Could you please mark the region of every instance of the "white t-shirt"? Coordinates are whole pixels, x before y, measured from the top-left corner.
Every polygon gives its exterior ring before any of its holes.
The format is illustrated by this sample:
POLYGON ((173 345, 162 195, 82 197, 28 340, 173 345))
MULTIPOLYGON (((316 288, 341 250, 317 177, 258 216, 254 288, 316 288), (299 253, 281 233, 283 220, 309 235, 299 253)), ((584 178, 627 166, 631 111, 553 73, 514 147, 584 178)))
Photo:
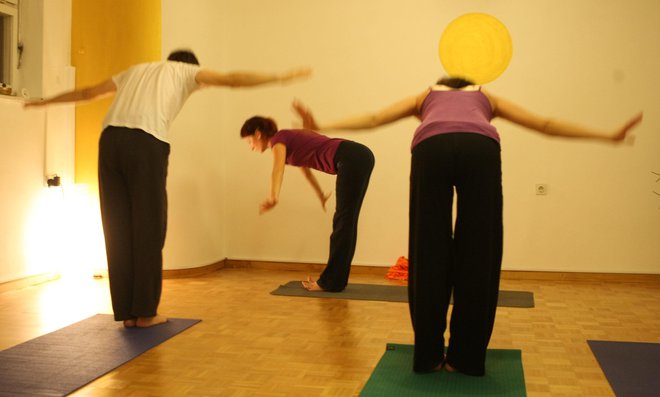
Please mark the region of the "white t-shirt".
POLYGON ((162 141, 168 142, 168 132, 170 124, 180 111, 190 94, 199 87, 195 77, 201 67, 186 63, 170 61, 163 61, 136 65, 112 77, 117 89, 113 102, 103 122, 103 128, 110 126, 133 128, 140 129, 151 134, 162 141))

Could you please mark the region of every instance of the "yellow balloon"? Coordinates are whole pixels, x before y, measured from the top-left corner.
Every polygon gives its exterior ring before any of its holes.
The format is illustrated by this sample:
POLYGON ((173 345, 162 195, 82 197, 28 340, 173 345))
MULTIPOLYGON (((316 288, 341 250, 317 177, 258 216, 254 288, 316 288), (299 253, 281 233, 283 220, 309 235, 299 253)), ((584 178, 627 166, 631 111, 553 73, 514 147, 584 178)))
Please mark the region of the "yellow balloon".
POLYGON ((455 19, 447 27, 440 38, 439 47, 439 54, 442 65, 449 76, 465 78, 477 84, 483 84, 493 81, 505 71, 509 64, 512 54, 512 43, 510 35, 506 27, 496 18, 487 14, 479 13, 469 13, 455 19))

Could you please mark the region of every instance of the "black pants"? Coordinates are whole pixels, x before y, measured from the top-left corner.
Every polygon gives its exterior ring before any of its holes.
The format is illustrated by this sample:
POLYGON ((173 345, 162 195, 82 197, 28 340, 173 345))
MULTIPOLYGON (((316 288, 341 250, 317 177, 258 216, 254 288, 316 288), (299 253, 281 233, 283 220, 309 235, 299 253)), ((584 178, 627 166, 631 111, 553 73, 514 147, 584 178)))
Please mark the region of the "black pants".
POLYGON ((335 155, 335 163, 337 172, 336 187, 336 208, 333 220, 333 231, 330 238, 330 246, 328 264, 316 282, 323 290, 335 292, 342 291, 347 285, 352 261, 356 248, 358 220, 362 203, 368 187, 370 176, 374 166, 374 157, 370 149, 363 145, 350 141, 344 141, 340 145, 335 155))
POLYGON ((420 143, 413 149, 410 180, 409 287, 409 306, 415 335, 414 370, 419 372, 430 371, 444 359, 444 335, 450 298, 453 292, 454 304, 450 322, 450 336, 446 360, 453 367, 466 374, 482 376, 485 372, 485 355, 494 324, 498 295, 502 253, 502 197, 500 148, 497 142, 483 135, 468 133, 453 133, 434 136, 420 143), (457 199, 456 227, 452 230, 452 207, 455 188, 457 199))
POLYGON ((165 240, 167 217, 166 179, 170 146, 142 130, 109 126, 102 132, 99 145, 99 183, 101 210, 106 246, 111 296, 115 320, 119 321, 140 317, 156 316, 162 288, 162 250, 165 240))

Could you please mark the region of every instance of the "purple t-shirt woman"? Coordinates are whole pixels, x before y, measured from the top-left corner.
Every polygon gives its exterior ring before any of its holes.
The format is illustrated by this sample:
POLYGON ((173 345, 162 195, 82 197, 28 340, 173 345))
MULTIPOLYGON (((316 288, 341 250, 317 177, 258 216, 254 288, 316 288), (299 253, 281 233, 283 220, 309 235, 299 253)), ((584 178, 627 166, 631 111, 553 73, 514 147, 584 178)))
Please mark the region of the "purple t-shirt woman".
POLYGON ((286 164, 296 166, 311 168, 326 173, 336 175, 335 160, 335 155, 340 144, 346 140, 338 138, 331 138, 310 130, 279 130, 271 139, 271 147, 279 143, 284 144, 286 148, 286 164))
POLYGON ((304 288, 313 291, 322 291, 338 292, 343 290, 347 285, 357 241, 357 227, 361 206, 367 190, 375 159, 372 152, 364 145, 348 140, 328 137, 311 130, 302 129, 294 130, 278 130, 274 120, 259 116, 254 116, 246 121, 241 129, 241 137, 245 139, 251 149, 262 153, 269 149, 273 155, 273 171, 271 175, 271 189, 270 196, 260 204, 260 214, 273 209, 278 203, 285 165, 292 165, 300 168, 320 200, 324 210, 330 194, 325 193, 310 169, 316 170, 336 176, 335 192, 336 204, 327 265, 317 280, 313 280, 310 275, 303 283, 304 288))
POLYGON ((488 99, 481 90, 472 91, 450 90, 431 90, 424 100, 420 109, 420 117, 422 121, 415 132, 412 143, 411 148, 423 141, 435 135, 460 132, 481 134, 493 139, 499 143, 500 137, 495 127, 490 123, 493 116, 492 108, 488 99))

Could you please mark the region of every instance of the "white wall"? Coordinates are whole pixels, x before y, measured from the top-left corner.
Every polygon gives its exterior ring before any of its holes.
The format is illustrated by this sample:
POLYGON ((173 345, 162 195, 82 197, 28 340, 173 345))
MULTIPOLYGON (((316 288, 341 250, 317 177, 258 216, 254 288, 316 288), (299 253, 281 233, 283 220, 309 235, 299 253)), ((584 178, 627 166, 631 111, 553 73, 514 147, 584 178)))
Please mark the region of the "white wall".
MULTIPOLYGON (((225 93, 219 90, 204 90, 192 96, 174 122, 170 133, 171 149, 168 183, 169 213, 167 238, 164 250, 164 268, 169 269, 191 268, 212 264, 228 257, 226 227, 227 200, 233 200, 232 194, 226 188, 227 137, 221 124, 229 110, 225 105, 226 101, 225 93)), ((167 57, 170 51, 181 48, 190 48, 194 50, 203 65, 224 69, 229 65, 222 48, 225 37, 224 23, 219 23, 223 17, 218 14, 219 7, 212 1, 195 1, 196 8, 172 2, 163 1, 163 58, 167 57), (183 20, 196 22, 184 26, 180 24, 183 20)))
MULTIPOLYGON (((46 176, 56 174, 60 176, 63 184, 71 186, 73 182, 74 150, 74 111, 72 106, 62 106, 46 109, 23 110, 23 100, 16 97, 0 96, 0 180, 2 184, 0 201, 0 283, 36 274, 61 271, 62 258, 68 254, 62 243, 71 243, 64 232, 71 219, 62 218, 62 191, 57 189, 48 190, 45 186, 46 176)), ((25 57, 19 70, 19 79, 33 96, 51 95, 74 87, 73 70, 70 66, 70 0, 23 0, 21 12, 21 35, 25 44, 25 57)))
POLYGON ((28 263, 25 248, 27 231, 26 226, 43 190, 44 138, 44 113, 34 114, 30 117, 22 117, 22 105, 20 101, 0 96, 0 119, 2 123, 0 130, 0 179, 3 184, 0 209, 1 228, 0 233, 0 282, 22 277, 27 274, 41 273, 43 269, 36 269, 28 263))
MULTIPOLYGON (((287 169, 280 204, 273 212, 259 217, 256 209, 269 190, 270 154, 252 154, 237 136, 243 121, 254 114, 272 115, 285 128, 295 120, 289 109, 292 97, 299 97, 312 107, 319 120, 330 120, 363 111, 375 110, 405 96, 418 93, 444 73, 437 55, 438 39, 449 21, 467 12, 486 12, 500 19, 511 32, 515 51, 509 69, 488 89, 539 113, 606 129, 615 127, 640 109, 646 113, 634 147, 614 147, 604 144, 551 140, 504 122, 496 122, 502 136, 505 195, 505 269, 534 270, 660 273, 660 196, 660 185, 652 171, 660 172, 660 121, 656 110, 660 107, 660 49, 654 41, 660 36, 660 3, 653 0, 627 2, 618 0, 546 1, 462 1, 417 0, 405 3, 377 1, 260 0, 232 1, 198 0, 194 4, 163 0, 163 52, 182 45, 194 48, 205 66, 223 69, 279 70, 304 64, 314 68, 314 78, 304 83, 239 91, 219 90, 195 94, 174 126, 170 184, 171 218, 166 254, 168 267, 209 263, 224 258, 325 262, 333 210, 323 214, 310 188, 295 169, 287 169), (535 196, 534 184, 545 183, 550 188, 548 196, 535 196)), ((341 135, 368 145, 376 154, 376 165, 361 217, 360 238, 354 263, 388 266, 407 253, 407 195, 410 139, 417 122, 406 120, 373 132, 341 135)), ((335 178, 320 174, 321 185, 331 190, 335 178)))

